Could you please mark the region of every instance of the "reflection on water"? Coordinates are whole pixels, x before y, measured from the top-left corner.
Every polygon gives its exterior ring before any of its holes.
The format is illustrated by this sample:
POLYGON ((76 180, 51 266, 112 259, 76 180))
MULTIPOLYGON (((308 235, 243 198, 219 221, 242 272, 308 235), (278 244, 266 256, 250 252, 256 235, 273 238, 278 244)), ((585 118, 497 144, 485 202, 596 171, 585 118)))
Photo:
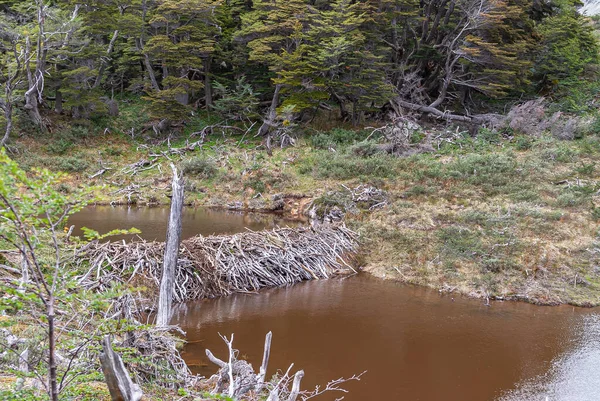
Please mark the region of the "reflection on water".
MULTIPOLYGON (((296 368, 305 370, 304 389, 339 377, 367 371, 361 382, 349 383, 346 400, 417 400, 468 401, 494 400, 523 383, 545 374, 564 356, 571 362, 561 365, 574 375, 567 386, 581 387, 580 399, 599 399, 598 365, 596 342, 586 338, 597 336, 596 310, 567 307, 542 307, 519 303, 494 303, 488 308, 481 301, 440 295, 434 291, 404 286, 361 275, 343 280, 312 281, 291 287, 263 291, 258 295, 241 294, 219 299, 188 303, 176 307, 173 323, 182 325, 190 342, 185 348, 183 356, 196 372, 206 375, 215 373, 215 367, 206 360, 204 349, 209 348, 218 356, 226 358, 226 348, 217 334, 235 334, 235 346, 255 367, 260 365, 265 332, 274 331, 269 375, 293 362, 296 368), (580 378, 579 369, 587 371, 587 378, 580 378)), ((539 392, 518 394, 506 400, 541 400, 539 392)), ((564 385, 556 380, 558 388, 564 385)))
POLYGON ((563 355, 557 357, 548 372, 518 385, 516 390, 511 391, 499 399, 502 401, 540 400, 557 401, 600 401, 600 315, 591 315, 583 318, 577 325, 575 329, 576 335, 570 341, 570 350, 563 355))
MULTIPOLYGON (((134 227, 141 230, 141 237, 148 240, 165 241, 166 229, 170 211, 169 207, 103 206, 92 206, 86 208, 70 217, 68 223, 77 226, 73 235, 82 235, 81 227, 87 227, 101 233, 105 233, 115 229, 127 229, 134 227)), ((286 220, 280 216, 274 214, 227 211, 198 208, 184 207, 182 218, 182 238, 186 239, 196 235, 229 234, 245 231, 246 229, 259 230, 274 228, 278 226, 294 226, 300 224, 295 221, 286 220)), ((110 239, 115 240, 133 237, 131 236, 115 236, 110 239)))

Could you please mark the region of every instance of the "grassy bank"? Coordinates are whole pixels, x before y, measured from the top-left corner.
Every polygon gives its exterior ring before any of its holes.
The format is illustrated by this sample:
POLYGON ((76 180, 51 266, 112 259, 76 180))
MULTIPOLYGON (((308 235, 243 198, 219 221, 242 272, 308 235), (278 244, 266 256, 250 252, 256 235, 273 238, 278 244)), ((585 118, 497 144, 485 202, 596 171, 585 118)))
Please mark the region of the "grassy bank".
POLYGON ((209 129, 205 140, 193 150, 181 150, 200 138, 191 134, 219 121, 201 116, 181 129, 182 133, 167 140, 155 138, 151 129, 143 129, 146 117, 135 103, 114 120, 85 122, 79 125, 55 123, 53 133, 42 136, 23 136, 13 143, 14 156, 24 168, 45 167, 70 173, 62 188, 66 192, 78 185, 97 185, 100 203, 167 204, 171 173, 168 165, 172 160, 187 172, 186 197, 189 204, 259 210, 283 209, 292 214, 301 214, 311 202, 325 211, 335 207, 346 212, 347 223, 362 233, 365 242, 364 269, 377 276, 479 297, 516 299, 545 304, 600 305, 600 267, 598 231, 600 215, 600 173, 597 162, 600 157, 600 137, 592 134, 569 142, 550 137, 504 136, 487 131, 475 139, 465 134, 440 139, 440 132, 423 131, 415 141, 427 141, 436 151, 399 158, 376 152, 378 139, 374 136, 365 141, 371 131, 354 131, 322 125, 305 128, 295 148, 276 149, 270 157, 253 135, 209 129), (367 185, 386 191, 387 205, 373 210, 349 199, 348 188, 367 185))

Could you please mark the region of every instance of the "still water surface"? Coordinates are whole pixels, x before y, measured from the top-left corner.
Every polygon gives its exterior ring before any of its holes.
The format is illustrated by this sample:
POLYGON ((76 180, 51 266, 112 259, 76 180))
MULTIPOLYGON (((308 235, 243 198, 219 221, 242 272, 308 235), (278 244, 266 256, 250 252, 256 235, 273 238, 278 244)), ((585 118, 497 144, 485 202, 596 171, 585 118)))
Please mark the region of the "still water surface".
MULTIPOLYGON (((348 383, 346 400, 500 401, 600 401, 600 316, 597 309, 583 309, 571 307, 543 307, 511 302, 495 302, 486 307, 480 300, 440 295, 434 291, 382 281, 364 274, 350 278, 308 282, 291 287, 267 290, 255 295, 240 294, 225 298, 185 303, 176 308, 173 321, 187 332, 189 343, 184 350, 184 357, 195 371, 208 376, 217 370, 206 359, 204 349, 209 348, 220 358, 226 358, 226 347, 218 335, 235 333, 235 347, 257 368, 260 364, 265 333, 274 331, 269 375, 294 363, 296 368, 305 370, 303 389, 341 377, 367 371, 360 382, 348 383)), ((169 208, 99 207, 86 209, 71 218, 70 223, 104 232, 117 228, 138 227, 146 239, 164 240, 169 208)), ((199 234, 243 232, 247 227, 256 230, 289 223, 272 215, 249 214, 188 208, 184 209, 183 238, 199 234)))
MULTIPOLYGON (((81 227, 86 227, 97 231, 101 234, 117 229, 128 229, 134 227, 142 231, 140 236, 147 240, 164 241, 170 211, 169 207, 104 206, 92 206, 84 209, 69 218, 69 225, 75 225, 74 235, 82 235, 81 227)), ((219 234, 231 234, 248 230, 260 230, 272 228, 276 226, 295 226, 299 222, 287 220, 276 214, 252 213, 184 207, 182 218, 182 240, 200 234, 204 235, 219 234)), ((134 236, 116 236, 109 238, 112 240, 132 238, 134 236)))
POLYGON ((349 383, 345 400, 425 400, 429 401, 536 400, 600 400, 600 320, 595 310, 567 307, 543 307, 511 302, 496 302, 488 307, 478 300, 440 295, 434 291, 382 281, 365 274, 343 280, 313 281, 286 288, 267 290, 257 295, 236 295, 226 298, 187 303, 176 308, 174 320, 187 332, 188 344, 183 355, 196 372, 209 375, 216 371, 205 356, 204 349, 209 348, 219 357, 226 358, 226 347, 218 335, 235 333, 235 347, 256 367, 260 366, 265 332, 274 331, 269 375, 277 368, 285 370, 293 361, 296 368, 305 370, 304 388, 367 370, 362 381, 349 383))

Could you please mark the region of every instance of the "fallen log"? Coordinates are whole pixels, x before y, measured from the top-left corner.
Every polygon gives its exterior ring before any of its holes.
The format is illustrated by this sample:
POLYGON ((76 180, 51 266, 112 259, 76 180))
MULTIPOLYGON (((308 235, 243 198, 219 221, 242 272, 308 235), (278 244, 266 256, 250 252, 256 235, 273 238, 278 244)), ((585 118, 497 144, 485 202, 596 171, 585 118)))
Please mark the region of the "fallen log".
POLYGON ((391 101, 390 103, 398 115, 402 115, 401 109, 406 109, 417 112, 428 114, 436 118, 452 122, 460 122, 469 124, 477 129, 481 126, 489 126, 494 127, 501 124, 505 121, 505 117, 501 115, 492 113, 487 114, 465 115, 456 114, 446 111, 442 111, 434 107, 408 102, 398 98, 391 101))

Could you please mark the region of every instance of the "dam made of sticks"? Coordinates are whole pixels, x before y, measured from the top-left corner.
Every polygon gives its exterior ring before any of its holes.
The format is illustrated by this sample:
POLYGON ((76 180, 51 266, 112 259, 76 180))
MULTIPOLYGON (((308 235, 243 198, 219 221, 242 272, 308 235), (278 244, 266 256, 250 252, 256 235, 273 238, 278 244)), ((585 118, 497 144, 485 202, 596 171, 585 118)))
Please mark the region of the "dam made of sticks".
MULTIPOLYGON (((251 231, 230 235, 196 236, 181 242, 172 300, 178 302, 206 298, 212 298, 242 292, 255 292, 262 288, 287 285, 305 280, 329 278, 333 275, 355 273, 353 265, 358 246, 358 235, 343 224, 310 227, 282 228, 264 231, 251 231)), ((92 242, 76 251, 76 260, 85 267, 85 273, 78 279, 79 285, 90 290, 106 290, 118 283, 127 283, 131 285, 158 288, 161 277, 165 242, 150 242, 140 239, 136 241, 92 242)))

